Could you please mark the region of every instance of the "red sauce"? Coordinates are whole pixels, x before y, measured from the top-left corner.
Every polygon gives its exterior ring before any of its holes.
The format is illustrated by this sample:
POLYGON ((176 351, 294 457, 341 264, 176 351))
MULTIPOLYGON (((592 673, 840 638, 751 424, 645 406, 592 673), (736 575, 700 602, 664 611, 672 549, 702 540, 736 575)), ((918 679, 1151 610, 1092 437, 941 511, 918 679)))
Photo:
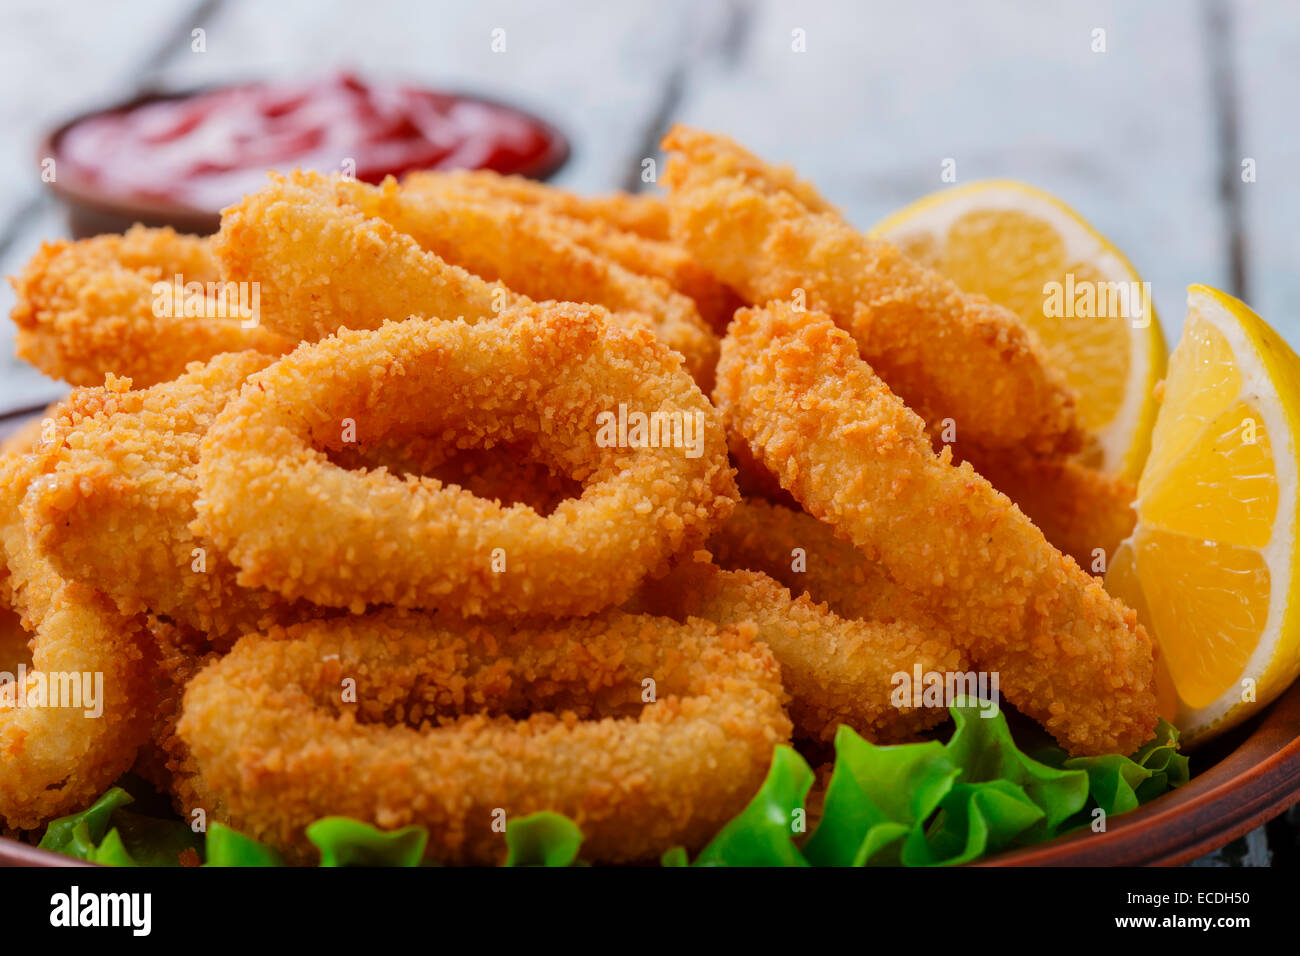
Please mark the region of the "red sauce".
POLYGON ((537 119, 504 105, 393 83, 373 83, 346 72, 323 81, 232 86, 175 99, 163 99, 88 117, 67 129, 57 144, 61 160, 89 185, 121 199, 174 202, 197 209, 217 209, 262 186, 267 169, 312 168, 325 172, 349 171, 368 183, 415 169, 487 168, 504 173, 550 172, 536 169, 555 150, 557 134, 537 119))

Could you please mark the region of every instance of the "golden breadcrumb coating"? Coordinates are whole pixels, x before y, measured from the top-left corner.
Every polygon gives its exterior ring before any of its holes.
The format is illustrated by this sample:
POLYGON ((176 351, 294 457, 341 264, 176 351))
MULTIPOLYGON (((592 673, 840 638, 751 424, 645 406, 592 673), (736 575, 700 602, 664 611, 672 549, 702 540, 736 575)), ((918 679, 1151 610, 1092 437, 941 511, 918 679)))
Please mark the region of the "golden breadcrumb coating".
POLYGON ((515 289, 486 277, 498 273, 547 292, 544 298, 576 299, 585 294, 614 301, 619 323, 652 328, 685 357, 689 370, 707 389, 711 384, 718 343, 689 300, 660 281, 638 277, 554 234, 542 243, 520 228, 503 232, 503 223, 490 217, 444 220, 443 225, 457 230, 455 242, 440 244, 433 229, 423 228, 420 235, 438 249, 426 248, 402 227, 417 228, 421 219, 401 216, 400 191, 392 183, 389 201, 378 188, 337 177, 301 172, 286 177, 273 175, 268 186, 226 209, 213 246, 226 278, 260 282, 263 322, 283 335, 314 342, 340 328, 367 329, 412 317, 476 322, 494 318, 512 306, 532 304, 525 288, 515 289), (470 268, 446 260, 440 253, 453 253, 470 268))
POLYGON ((1149 738, 1156 724, 1152 645, 1133 612, 1108 595, 1100 584, 1049 545, 1039 530, 1008 500, 965 464, 954 467, 949 450, 934 454, 921 419, 900 401, 862 360, 852 339, 825 315, 774 303, 766 308, 739 311, 724 342, 715 397, 728 422, 807 511, 833 525, 900 584, 929 600, 937 613, 955 625, 954 638, 972 641, 965 649, 977 668, 999 671, 1003 694, 1018 708, 1042 724, 1073 753, 1130 753, 1149 738))
POLYGON ((1037 338, 1009 311, 980 296, 963 293, 953 283, 903 256, 890 243, 865 237, 834 214, 814 211, 779 185, 740 175, 716 178, 696 166, 693 151, 701 134, 669 133, 663 148, 680 151, 667 170, 674 235, 702 264, 754 305, 779 300, 825 312, 854 337, 864 358, 903 400, 934 426, 952 418, 958 438, 991 447, 1022 447, 1038 453, 1076 450, 1083 436, 1073 393, 1058 370, 1051 366, 1037 338))
MULTIPOLYGON (((138 747, 147 737, 154 698, 150 684, 151 648, 140 618, 122 616, 97 592, 60 577, 32 545, 21 520, 19 503, 37 475, 31 456, 12 454, 0 457, 0 555, 5 570, 3 600, 19 614, 22 628, 30 635, 30 672, 44 680, 52 695, 56 683, 68 688, 73 674, 81 686, 80 706, 0 707, 0 826, 31 830, 58 816, 83 808, 131 766, 138 747)), ((4 661, 3 670, 17 661, 4 661)))
MULTIPOLYGON (((492 180, 510 179, 491 172, 421 172, 409 175, 402 180, 401 192, 439 200, 487 204, 524 221, 539 234, 558 233, 592 252, 609 259, 633 273, 660 278, 695 302, 701 316, 715 332, 722 332, 741 302, 735 294, 694 261, 680 245, 661 239, 650 239, 594 218, 579 218, 549 209, 543 204, 529 204, 517 201, 493 186, 492 180)), ((571 294, 556 298, 573 298, 571 294)), ((520 284, 519 291, 528 291, 520 284)))
POLYGON ((799 736, 830 742, 842 723, 876 743, 895 743, 913 739, 919 732, 948 718, 946 707, 895 706, 891 699, 900 672, 911 679, 917 665, 923 673, 964 671, 963 656, 942 631, 929 632, 907 620, 889 622, 844 619, 803 594, 796 598, 778 582, 758 571, 726 571, 704 561, 686 561, 662 578, 645 584, 635 603, 638 609, 683 620, 701 618, 727 628, 750 620, 757 629, 757 639, 768 645, 780 666, 783 684, 791 696, 790 713, 799 736))
POLYGON ((289 350, 295 343, 263 327, 242 328, 242 319, 212 297, 205 298, 203 315, 155 314, 154 283, 172 283, 178 274, 184 283, 217 281, 219 277, 208 240, 176 233, 168 228, 156 229, 134 226, 124 235, 105 235, 74 242, 45 242, 17 278, 11 278, 17 301, 10 315, 18 327, 16 354, 49 375, 76 385, 101 385, 107 373, 131 378, 138 388, 176 378, 193 361, 204 361, 219 353, 249 349, 277 355, 289 350))
POLYGON ((620 193, 598 196, 581 196, 519 176, 504 176, 491 171, 460 170, 448 173, 418 171, 407 174, 401 182, 417 191, 429 188, 431 180, 453 177, 462 188, 569 218, 608 226, 654 240, 666 240, 669 236, 669 214, 663 199, 657 196, 620 193))
POLYGON ((690 298, 676 291, 666 280, 631 272, 609 257, 586 248, 525 209, 444 195, 430 195, 403 191, 391 177, 378 187, 349 180, 334 184, 339 194, 364 215, 384 221, 445 261, 461 267, 486 280, 502 282, 512 290, 535 301, 569 301, 593 303, 647 322, 661 340, 687 358, 688 367, 706 391, 711 385, 710 373, 716 363, 718 343, 690 298))
POLYGON ((550 625, 453 626, 443 617, 390 610, 247 636, 230 654, 191 680, 178 732, 189 746, 204 789, 222 803, 207 813, 303 862, 315 856, 303 828, 325 815, 344 815, 389 829, 417 823, 429 829, 428 859, 444 863, 498 863, 505 857, 504 839, 492 826, 543 809, 569 815, 583 831, 582 858, 595 863, 652 860, 676 844, 697 850, 752 797, 764 778, 775 746, 789 738, 779 667, 748 626, 719 630, 701 620, 682 625, 660 618, 609 612, 599 617, 550 625), (344 695, 345 681, 355 681, 355 703, 344 695))
POLYGON ((729 511, 736 497, 721 419, 681 366, 681 359, 644 330, 618 326, 597 306, 566 304, 520 308, 499 322, 478 324, 412 320, 362 332, 345 331, 299 350, 252 378, 205 435, 200 459, 197 531, 212 538, 240 569, 240 583, 355 611, 376 603, 456 611, 469 615, 590 613, 625 599, 644 576, 678 552, 701 542, 729 511), (433 479, 340 469, 324 452, 347 443, 415 435, 453 436, 461 448, 527 440, 548 465, 583 484, 582 498, 563 500, 547 518, 526 506, 504 507, 433 479), (615 416, 626 411, 672 417, 699 441, 694 451, 677 442, 665 424, 657 447, 602 445, 601 414, 615 416))
POLYGON ((42 476, 23 504, 32 538, 62 575, 105 592, 124 613, 152 612, 207 633, 228 645, 243 632, 306 617, 310 608, 294 605, 273 592, 242 587, 236 581, 237 569, 212 543, 190 532, 198 489, 196 474, 200 441, 222 408, 237 395, 246 377, 272 363, 272 357, 253 352, 223 354, 205 365, 194 365, 176 380, 140 390, 128 390, 122 380, 74 393, 50 440, 39 445, 35 466, 42 476))
POLYGON ((1061 552, 1074 558, 1081 568, 1095 574, 1103 573, 1119 544, 1131 534, 1137 521, 1134 506, 1137 486, 1120 476, 1104 473, 1070 458, 1041 459, 1008 449, 990 451, 957 443, 954 454, 967 461, 996 488, 1009 497, 1061 552))

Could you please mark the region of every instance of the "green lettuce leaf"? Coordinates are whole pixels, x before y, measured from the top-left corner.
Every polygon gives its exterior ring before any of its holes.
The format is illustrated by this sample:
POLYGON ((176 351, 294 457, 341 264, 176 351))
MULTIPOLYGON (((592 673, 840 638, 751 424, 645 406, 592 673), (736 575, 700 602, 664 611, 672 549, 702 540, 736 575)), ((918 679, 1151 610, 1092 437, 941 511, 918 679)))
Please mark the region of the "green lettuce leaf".
POLYGON ((805 798, 814 780, 813 772, 801 756, 789 746, 778 746, 775 751, 769 772, 759 791, 746 807, 715 836, 695 861, 695 866, 809 866, 794 840, 802 831, 805 798))
POLYGON ((206 841, 206 865, 214 867, 277 867, 285 865, 283 858, 277 850, 220 823, 212 823, 208 830, 206 841))
POLYGON ((114 811, 133 802, 134 798, 121 787, 113 787, 86 809, 78 813, 56 819, 49 824, 38 845, 40 848, 87 860, 94 849, 105 837, 114 811))
POLYGON ((508 849, 506 867, 524 866, 565 867, 575 864, 583 838, 581 831, 573 821, 558 813, 540 812, 508 822, 505 836, 508 849))
POLYGON ((938 742, 890 746, 875 746, 844 725, 839 728, 835 740, 836 761, 827 789, 822 819, 802 850, 807 860, 813 866, 858 866, 899 862, 902 841, 914 825, 927 820, 953 785, 960 772, 938 742))
POLYGON ((321 851, 321 867, 362 866, 384 866, 415 867, 421 864, 429 833, 424 827, 413 825, 394 831, 383 831, 366 823, 343 817, 327 817, 310 824, 306 829, 306 835, 321 851))

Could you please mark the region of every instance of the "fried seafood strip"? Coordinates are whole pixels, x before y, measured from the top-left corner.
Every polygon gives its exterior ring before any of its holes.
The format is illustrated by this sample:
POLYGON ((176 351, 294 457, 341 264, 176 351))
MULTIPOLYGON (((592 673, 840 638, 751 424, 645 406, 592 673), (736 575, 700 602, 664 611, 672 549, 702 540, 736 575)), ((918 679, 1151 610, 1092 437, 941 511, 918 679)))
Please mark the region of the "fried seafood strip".
POLYGON ((175 380, 141 390, 129 390, 123 380, 111 380, 105 387, 74 392, 51 440, 39 445, 36 467, 43 476, 23 503, 31 536, 61 574, 106 593, 124 613, 153 612, 206 633, 228 645, 245 631, 300 619, 310 609, 293 605, 269 591, 245 588, 236 583, 237 568, 210 542, 190 531, 198 489, 196 473, 200 441, 219 412, 252 373, 271 364, 272 358, 253 351, 221 355, 205 365, 196 365, 175 380))
POLYGON ((545 809, 569 815, 583 831, 582 857, 590 862, 650 861, 675 844, 697 849, 749 800, 762 782, 775 747, 790 736, 778 666, 748 625, 720 630, 700 620, 679 625, 661 618, 614 613, 551 625, 452 626, 444 617, 389 610, 246 636, 230 654, 192 679, 178 731, 190 748, 200 784, 219 803, 204 810, 301 863, 315 857, 303 828, 322 816, 345 815, 388 829, 416 823, 429 828, 428 858, 444 863, 499 863, 505 842, 492 824, 545 809), (342 703, 341 682, 356 681, 356 703, 342 703))
POLYGON ((931 613, 924 599, 894 584, 883 567, 869 559, 849 541, 839 536, 833 527, 800 510, 761 500, 742 500, 706 543, 718 566, 726 569, 759 571, 777 580, 794 594, 807 593, 814 602, 825 602, 838 616, 876 621, 910 621, 931 634, 948 634, 950 628, 931 613))
POLYGON ((502 283, 490 283, 431 254, 386 222, 367 216, 351 205, 341 187, 342 181, 311 173, 296 173, 288 177, 272 174, 268 185, 223 211, 221 229, 212 244, 224 275, 233 280, 260 282, 263 323, 270 328, 297 341, 315 342, 341 328, 376 329, 385 322, 416 315, 474 322, 490 318, 518 299, 502 283))
POLYGON ((495 317, 512 306, 531 304, 531 298, 596 301, 616 311, 625 324, 647 326, 684 357, 693 376, 709 387, 718 344, 689 299, 673 291, 665 282, 636 275, 553 232, 540 235, 507 214, 465 203, 452 213, 413 194, 406 202, 394 182, 383 188, 313 173, 295 173, 289 178, 274 176, 267 187, 226 210, 214 247, 227 277, 261 281, 262 310, 268 326, 305 341, 315 341, 339 328, 375 329, 385 321, 415 316, 476 322, 495 317))
POLYGON ((646 583, 637 599, 636 608, 682 620, 699 617, 726 628, 751 621, 780 665, 783 684, 791 696, 790 711, 798 736, 824 741, 833 741, 838 726, 845 723, 875 743, 903 742, 947 718, 946 708, 913 707, 910 699, 897 707, 891 699, 899 672, 911 676, 919 665, 921 673, 963 671, 963 656, 941 632, 929 633, 909 620, 886 622, 844 619, 803 594, 797 598, 773 578, 756 571, 726 571, 706 562, 686 561, 663 578, 646 583))
POLYGON ((1056 548, 1074 558, 1080 567, 1093 573, 1103 573, 1120 543, 1132 533, 1137 519, 1133 506, 1137 487, 1122 477, 1101 472, 1068 458, 1040 459, 1010 451, 990 452, 967 447, 959 443, 955 450, 998 490, 1012 499, 1056 548))
MULTIPOLYGON (((660 239, 651 239, 616 227, 598 219, 573 217, 538 204, 528 205, 510 198, 491 186, 492 178, 509 182, 509 178, 491 174, 457 172, 418 172, 403 180, 401 192, 435 202, 447 203, 450 211, 458 204, 471 203, 496 209, 502 215, 521 222, 540 235, 558 233, 599 257, 605 258, 634 273, 662 279, 678 292, 693 300, 701 316, 714 331, 721 333, 741 303, 738 297, 692 259, 680 245, 660 239)), ((511 287, 527 292, 526 285, 501 276, 511 287)))
MULTIPOLYGON (((30 667, 26 684, 7 683, 0 692, 0 826, 31 830, 56 817, 84 807, 130 767, 139 746, 146 740, 152 708, 149 645, 140 619, 119 615, 108 601, 91 589, 61 578, 35 548, 24 531, 18 504, 36 476, 30 457, 11 454, 0 459, 0 553, 5 571, 4 600, 17 612, 30 639, 30 667), (15 706, 37 704, 38 687, 45 686, 44 706, 15 706)), ((8 670, 16 661, 0 662, 8 670)))
POLYGON ((414 191, 434 190, 450 179, 463 190, 525 206, 568 218, 607 226, 654 240, 666 240, 669 236, 669 215, 664 201, 656 196, 619 193, 602 196, 581 196, 519 176, 505 176, 489 171, 458 171, 447 173, 416 171, 404 177, 401 185, 414 191))
POLYGON ((673 288, 666 280, 630 272, 610 257, 589 250, 526 209, 442 195, 430 196, 401 190, 391 178, 379 187, 356 181, 339 181, 335 189, 363 214, 382 220, 416 241, 424 249, 488 281, 498 281, 533 301, 577 301, 603 305, 612 312, 646 317, 659 339, 686 357, 695 377, 716 365, 717 340, 702 319, 693 301, 673 288))
POLYGON ((171 794, 176 811, 184 815, 186 807, 213 805, 209 795, 199 789, 201 784, 188 749, 175 730, 181 716, 184 692, 190 680, 207 666, 223 656, 201 632, 151 617, 146 622, 155 647, 153 670, 155 704, 149 738, 140 749, 132 770, 155 787, 160 793, 171 794))
MULTIPOLYGON (((693 177, 703 179, 740 178, 767 192, 784 191, 797 199, 808 212, 842 217, 839 210, 822 196, 811 182, 800 179, 791 165, 771 165, 750 152, 733 139, 722 134, 708 132, 677 124, 670 131, 663 144, 664 149, 680 152, 689 161, 693 177)), ((671 236, 672 200, 668 204, 671 236)))
POLYGON ((590 613, 625 599, 642 579, 682 549, 697 546, 729 511, 736 496, 720 418, 672 353, 646 330, 616 326, 598 306, 565 303, 518 309, 508 322, 468 323, 411 320, 364 332, 345 331, 294 353, 251 378, 240 397, 227 406, 202 441, 196 530, 212 538, 240 569, 239 582, 330 607, 362 608, 377 603, 455 611, 472 616, 590 613), (360 442, 452 434, 463 449, 521 441, 533 449, 536 459, 583 485, 582 497, 563 500, 547 518, 528 506, 505 507, 429 478, 342 470, 325 456, 346 436, 351 421, 360 442), (600 414, 617 415, 621 409, 660 416, 660 440, 621 444, 600 427, 600 414))
POLYGON ((295 343, 264 327, 243 328, 229 296, 224 307, 218 297, 204 296, 200 315, 173 314, 184 309, 155 311, 154 283, 172 284, 178 274, 184 282, 215 283, 219 278, 208 240, 136 225, 124 235, 105 235, 75 242, 44 243, 17 278, 11 279, 18 300, 10 315, 18 327, 16 353, 45 373, 75 385, 101 385, 107 373, 131 378, 138 388, 173 379, 192 361, 204 361, 219 353, 249 349, 278 355, 289 350, 295 343))
POLYGON ((968 465, 952 466, 950 451, 934 454, 923 424, 862 361, 852 339, 823 314, 797 312, 783 303, 738 313, 725 340, 715 396, 729 423, 809 513, 833 525, 870 558, 883 564, 894 581, 922 596, 969 646, 964 648, 978 668, 999 671, 1002 689, 1011 703, 1043 725, 1074 753, 1130 752, 1148 739, 1156 723, 1151 642, 1132 611, 1105 593, 1100 583, 1054 549, 1020 511, 968 465))
POLYGON ((702 135, 673 132, 664 141, 665 149, 679 151, 667 171, 674 234, 702 264, 752 303, 785 300, 827 313, 854 338, 863 356, 892 389, 933 426, 951 417, 957 424, 958 437, 989 447, 1023 447, 1035 453, 1068 452, 1079 448, 1083 435, 1072 392, 1061 373, 1050 365, 1036 337, 1009 311, 980 296, 965 294, 947 279, 905 258, 889 243, 864 237, 835 214, 812 212, 799 198, 764 177, 740 174, 718 179, 708 174, 709 164, 695 165, 702 135))

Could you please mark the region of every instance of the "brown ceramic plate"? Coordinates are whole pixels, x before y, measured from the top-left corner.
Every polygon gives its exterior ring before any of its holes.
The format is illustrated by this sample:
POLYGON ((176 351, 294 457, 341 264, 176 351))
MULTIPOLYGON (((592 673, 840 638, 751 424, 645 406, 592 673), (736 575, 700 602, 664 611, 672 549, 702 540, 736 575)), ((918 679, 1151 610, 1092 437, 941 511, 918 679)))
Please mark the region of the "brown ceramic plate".
MULTIPOLYGON (((69 226, 74 238, 83 238, 104 233, 121 232, 137 223, 152 227, 171 226, 180 232, 204 235, 215 233, 221 224, 218 210, 196 208, 178 203, 121 197, 103 189, 79 175, 70 164, 61 167, 58 180, 46 183, 67 209, 69 226)), ((454 90, 442 91, 464 99, 496 106, 527 118, 546 131, 549 148, 534 161, 512 172, 528 178, 544 180, 555 174, 570 158, 569 140, 556 126, 528 111, 491 98, 454 90)), ((71 127, 88 118, 104 113, 124 112, 147 103, 170 99, 181 99, 214 88, 202 87, 190 90, 147 93, 113 105, 79 114, 42 137, 37 149, 37 162, 61 155, 60 140, 71 127)))
MULTIPOLYGON (((1243 726, 1191 753, 1191 782, 1131 812, 1111 818, 1106 833, 1081 832, 999 856, 978 864, 982 866, 1129 866, 1182 864, 1212 851, 1278 815, 1300 800, 1300 686, 1298 682, 1262 713, 1243 726)), ((0 837, 0 866, 62 866, 87 864, 0 837)), ((29 412, 0 418, 0 439, 33 415, 29 412)))

